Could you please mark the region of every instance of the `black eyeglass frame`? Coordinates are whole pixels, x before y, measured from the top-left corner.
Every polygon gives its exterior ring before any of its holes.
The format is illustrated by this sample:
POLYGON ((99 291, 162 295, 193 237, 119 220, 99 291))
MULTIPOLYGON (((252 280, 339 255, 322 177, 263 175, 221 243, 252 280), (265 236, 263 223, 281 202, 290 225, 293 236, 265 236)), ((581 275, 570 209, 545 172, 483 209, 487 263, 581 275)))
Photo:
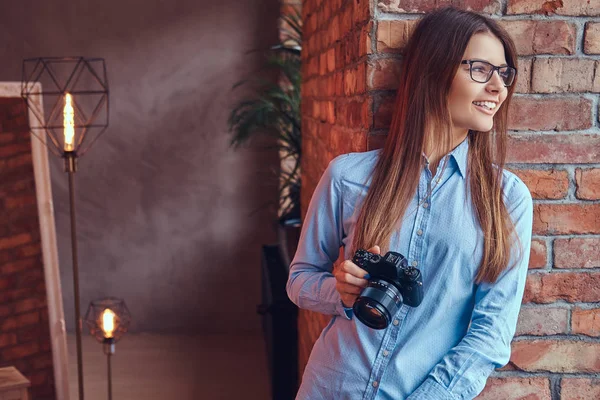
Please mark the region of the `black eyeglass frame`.
POLYGON ((496 66, 486 61, 480 60, 461 60, 461 64, 469 65, 469 70, 471 79, 476 82, 481 83, 487 83, 492 77, 494 72, 497 71, 500 76, 500 69, 506 69, 514 71, 511 82, 508 84, 504 83, 504 78, 502 81, 505 87, 509 87, 513 84, 517 73, 517 69, 513 67, 509 66, 496 66), (486 64, 492 67, 491 73, 490 73, 485 81, 477 80, 473 78, 472 65, 476 62, 486 64))

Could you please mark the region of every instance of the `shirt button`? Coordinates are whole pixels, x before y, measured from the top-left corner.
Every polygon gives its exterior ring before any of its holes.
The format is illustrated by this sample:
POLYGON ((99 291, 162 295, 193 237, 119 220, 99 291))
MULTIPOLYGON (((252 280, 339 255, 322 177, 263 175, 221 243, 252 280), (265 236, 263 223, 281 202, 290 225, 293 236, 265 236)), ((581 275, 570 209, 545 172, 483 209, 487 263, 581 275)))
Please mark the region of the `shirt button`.
POLYGON ((424 203, 423 206, 423 207, 427 209, 429 205, 428 203, 424 203))
POLYGON ((418 262, 415 260, 410 264, 415 267, 418 265, 418 262))
POLYGON ((399 322, 398 318, 397 320, 396 318, 394 321, 393 319, 393 324, 394 326, 398 326, 399 322))
POLYGON ((389 351, 385 350, 383 352, 383 356, 386 357, 389 355, 389 351))
POLYGON ((374 381, 372 385, 374 386, 372 387, 376 387, 374 388, 378 387, 379 384, 378 381, 374 381))
POLYGON ((417 231, 417 235, 421 236, 423 233, 424 232, 420 229, 417 231))

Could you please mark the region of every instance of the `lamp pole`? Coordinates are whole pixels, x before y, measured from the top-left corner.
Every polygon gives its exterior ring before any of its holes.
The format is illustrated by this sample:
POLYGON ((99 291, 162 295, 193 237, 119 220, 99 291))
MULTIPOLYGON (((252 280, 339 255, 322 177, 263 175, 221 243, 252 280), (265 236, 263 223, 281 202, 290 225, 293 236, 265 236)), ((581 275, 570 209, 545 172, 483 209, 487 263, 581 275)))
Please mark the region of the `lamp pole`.
POLYGON ((83 370, 82 343, 82 326, 80 306, 79 273, 77 237, 76 232, 76 220, 74 190, 74 174, 76 171, 76 153, 73 151, 64 151, 65 165, 65 169, 68 175, 70 207, 71 235, 72 253, 73 277, 75 317, 76 341, 79 399, 84 400, 83 370))

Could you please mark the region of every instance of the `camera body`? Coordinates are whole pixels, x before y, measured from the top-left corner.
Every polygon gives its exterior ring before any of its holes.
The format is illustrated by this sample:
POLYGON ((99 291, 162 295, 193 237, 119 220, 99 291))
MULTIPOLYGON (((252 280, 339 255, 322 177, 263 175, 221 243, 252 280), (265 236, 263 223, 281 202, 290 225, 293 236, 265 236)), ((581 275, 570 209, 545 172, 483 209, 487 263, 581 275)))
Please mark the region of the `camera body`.
POLYGON ((408 265, 406 258, 400 253, 389 251, 383 256, 360 249, 355 253, 352 261, 370 274, 368 285, 354 303, 353 308, 355 314, 363 323, 375 329, 383 329, 388 326, 392 318, 403 303, 413 307, 418 307, 423 299, 423 289, 422 276, 419 269, 408 265))

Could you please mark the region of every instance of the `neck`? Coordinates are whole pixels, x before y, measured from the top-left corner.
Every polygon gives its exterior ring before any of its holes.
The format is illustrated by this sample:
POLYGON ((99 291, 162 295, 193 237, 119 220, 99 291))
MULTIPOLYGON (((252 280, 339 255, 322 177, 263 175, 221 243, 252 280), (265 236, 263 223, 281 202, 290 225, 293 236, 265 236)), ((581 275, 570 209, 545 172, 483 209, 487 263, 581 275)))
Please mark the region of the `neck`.
MULTIPOLYGON (((439 162, 447 153, 443 154, 434 146, 432 141, 426 141, 425 150, 425 154, 429 162, 431 171, 435 173, 435 171, 439 162)), ((468 130, 459 130, 453 129, 453 137, 450 152, 460 144, 464 141, 468 134, 468 130)), ((432 137, 432 135, 428 135, 428 137, 432 137)))

